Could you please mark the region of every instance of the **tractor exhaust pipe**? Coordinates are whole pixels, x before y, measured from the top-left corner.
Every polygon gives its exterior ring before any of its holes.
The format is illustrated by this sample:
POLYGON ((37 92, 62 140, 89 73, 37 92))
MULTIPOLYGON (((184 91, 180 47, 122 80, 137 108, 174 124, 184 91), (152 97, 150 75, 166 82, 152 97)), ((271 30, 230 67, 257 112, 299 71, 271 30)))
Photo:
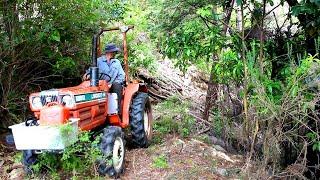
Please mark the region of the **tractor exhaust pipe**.
POLYGON ((99 70, 97 66, 97 46, 99 35, 94 35, 92 41, 92 66, 90 68, 90 78, 91 76, 90 86, 95 87, 97 87, 99 84, 99 80, 98 73, 99 75, 99 70))

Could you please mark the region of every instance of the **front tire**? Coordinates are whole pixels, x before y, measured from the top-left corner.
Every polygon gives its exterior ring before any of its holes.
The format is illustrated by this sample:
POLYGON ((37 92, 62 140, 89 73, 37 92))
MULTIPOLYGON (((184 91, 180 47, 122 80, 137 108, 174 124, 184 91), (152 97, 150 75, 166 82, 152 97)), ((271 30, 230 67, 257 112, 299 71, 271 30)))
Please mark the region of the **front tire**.
POLYGON ((124 133, 123 133, 121 128, 119 127, 114 126, 110 126, 106 128, 105 127, 103 134, 101 138, 100 147, 101 152, 102 150, 103 158, 99 160, 98 161, 98 173, 103 176, 108 175, 108 176, 118 178, 124 170, 125 148, 124 133))
POLYGON ((31 166, 35 164, 37 161, 38 155, 36 154, 31 150, 23 150, 22 161, 23 166, 24 164, 24 170, 27 174, 31 174, 32 172, 32 168, 31 166))
POLYGON ((131 132, 133 144, 137 147, 143 148, 148 147, 152 138, 152 116, 151 105, 148 94, 142 92, 138 92, 136 96, 133 98, 132 103, 130 107, 130 122, 131 132))

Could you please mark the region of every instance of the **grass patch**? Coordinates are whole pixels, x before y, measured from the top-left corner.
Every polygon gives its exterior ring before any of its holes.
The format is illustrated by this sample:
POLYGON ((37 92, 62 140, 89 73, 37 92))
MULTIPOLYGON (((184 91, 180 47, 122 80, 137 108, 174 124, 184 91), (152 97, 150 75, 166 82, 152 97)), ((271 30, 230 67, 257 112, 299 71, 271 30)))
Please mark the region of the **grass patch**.
POLYGON ((154 123, 153 127, 155 131, 154 136, 154 143, 161 143, 163 138, 168 134, 174 134, 176 133, 185 138, 190 136, 194 131, 195 119, 191 116, 189 115, 190 103, 187 101, 182 101, 176 96, 172 96, 167 99, 167 100, 163 102, 158 104, 155 108, 155 111, 159 114, 159 118, 158 119, 154 121, 154 123))
POLYGON ((207 134, 203 134, 203 135, 196 136, 195 139, 196 139, 203 142, 207 144, 212 144, 212 142, 210 140, 208 135, 207 134))
POLYGON ((158 147, 157 145, 153 145, 149 146, 146 150, 147 155, 150 156, 156 152, 158 147))
POLYGON ((159 156, 154 158, 153 160, 152 167, 156 168, 165 169, 169 167, 166 156, 165 155, 161 155, 159 156))
POLYGON ((22 155, 22 151, 18 151, 14 156, 13 158, 15 163, 20 163, 22 159, 23 153, 22 155))

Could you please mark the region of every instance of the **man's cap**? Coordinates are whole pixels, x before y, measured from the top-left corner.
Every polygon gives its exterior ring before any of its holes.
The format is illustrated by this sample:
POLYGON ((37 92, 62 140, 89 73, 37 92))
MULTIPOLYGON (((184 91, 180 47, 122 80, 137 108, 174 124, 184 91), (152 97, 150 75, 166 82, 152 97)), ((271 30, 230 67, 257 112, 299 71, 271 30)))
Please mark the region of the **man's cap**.
POLYGON ((115 52, 119 52, 120 50, 114 43, 110 43, 106 45, 105 48, 105 53, 115 52))

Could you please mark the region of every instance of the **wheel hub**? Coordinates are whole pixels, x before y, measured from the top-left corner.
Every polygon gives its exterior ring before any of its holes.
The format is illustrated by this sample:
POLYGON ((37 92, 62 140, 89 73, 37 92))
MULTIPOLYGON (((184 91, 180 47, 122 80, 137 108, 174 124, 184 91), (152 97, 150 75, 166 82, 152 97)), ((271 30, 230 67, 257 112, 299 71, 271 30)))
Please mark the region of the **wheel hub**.
POLYGON ((123 164, 124 158, 124 144, 122 138, 118 137, 115 140, 113 150, 113 157, 112 155, 113 164, 115 171, 119 172, 123 164))
POLYGON ((148 112, 146 110, 144 113, 144 127, 145 133, 148 137, 149 136, 150 130, 150 122, 148 121, 150 121, 148 112))

